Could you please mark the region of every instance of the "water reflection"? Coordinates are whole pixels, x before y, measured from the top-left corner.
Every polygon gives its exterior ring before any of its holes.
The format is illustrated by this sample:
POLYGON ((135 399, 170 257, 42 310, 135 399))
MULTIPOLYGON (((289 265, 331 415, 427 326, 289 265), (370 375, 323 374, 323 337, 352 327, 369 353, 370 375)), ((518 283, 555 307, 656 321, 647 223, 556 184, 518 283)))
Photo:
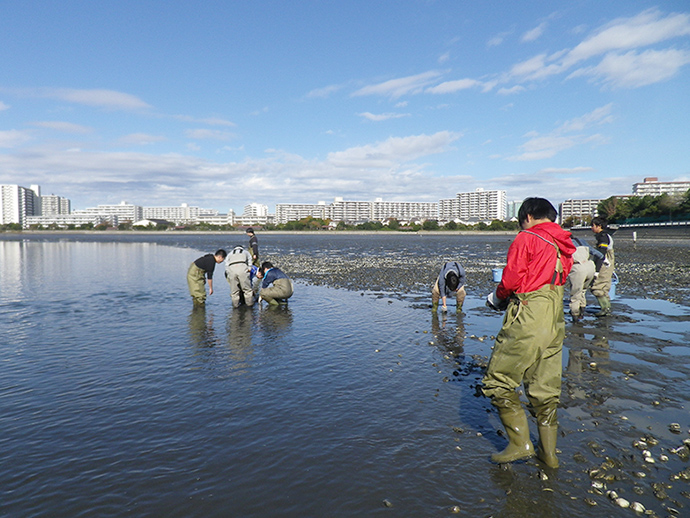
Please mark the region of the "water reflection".
POLYGON ((569 342, 569 352, 567 366, 567 372, 571 374, 580 374, 584 371, 591 371, 606 375, 610 375, 610 370, 608 366, 608 361, 610 357, 609 340, 608 338, 610 329, 606 322, 601 322, 595 329, 586 329, 578 324, 573 325, 570 331, 569 342))
POLYGON ((259 326, 265 338, 270 339, 275 339, 281 337, 289 331, 292 325, 293 317, 291 309, 288 305, 279 305, 275 306, 265 306, 261 308, 259 318, 259 326))
POLYGON ((207 314, 205 306, 202 305, 193 307, 188 318, 190 342, 200 349, 211 348, 217 345, 218 341, 213 325, 213 319, 212 315, 207 322, 207 314))
POLYGON ((226 330, 228 338, 228 347, 231 357, 236 364, 236 368, 247 368, 251 366, 250 360, 253 355, 252 333, 254 324, 254 312, 253 307, 241 306, 230 311, 226 324, 226 330))

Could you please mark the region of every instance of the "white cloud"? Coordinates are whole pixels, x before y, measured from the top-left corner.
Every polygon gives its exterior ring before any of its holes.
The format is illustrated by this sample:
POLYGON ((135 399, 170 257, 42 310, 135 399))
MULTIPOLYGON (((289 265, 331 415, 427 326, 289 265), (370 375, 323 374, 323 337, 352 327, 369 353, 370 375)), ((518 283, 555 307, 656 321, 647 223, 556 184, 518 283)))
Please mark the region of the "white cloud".
POLYGON ((643 12, 634 17, 618 19, 605 26, 592 36, 585 40, 570 51, 564 60, 564 66, 569 67, 573 64, 610 51, 632 49, 657 43, 677 37, 690 35, 690 14, 671 14, 665 17, 656 9, 651 9, 643 12))
POLYGON ((422 92, 427 86, 439 77, 441 73, 437 71, 430 71, 424 73, 406 77, 394 79, 373 85, 366 86, 354 92, 352 96, 380 95, 387 96, 395 99, 408 94, 414 94, 422 92))
MULTIPOLYGON (((78 104, 101 108, 130 110, 150 108, 150 105, 133 95, 116 91, 103 89, 91 89, 46 88, 42 89, 33 90, 34 96, 40 97, 57 99, 78 104)), ((32 92, 28 92, 30 96, 32 92)))
POLYGON ((447 131, 443 131, 430 135, 423 135, 404 137, 392 137, 383 142, 374 144, 350 148, 343 151, 329 153, 327 159, 329 164, 339 167, 351 167, 388 168, 414 160, 421 157, 440 153, 447 150, 452 142, 460 138, 460 134, 447 131))
POLYGON ((306 97, 309 98, 326 98, 330 97, 330 96, 343 88, 343 85, 331 85, 324 87, 315 89, 309 92, 306 97))
POLYGON ((510 95, 519 93, 526 90, 525 89, 522 85, 517 85, 510 88, 500 88, 497 92, 498 94, 503 95, 510 95))
POLYGON ((434 94, 442 94, 453 93, 461 90, 468 89, 478 86, 481 86, 481 82, 473 79, 459 79, 461 80, 447 81, 436 86, 427 88, 426 92, 434 94))
POLYGON ((87 134, 93 132, 93 128, 81 125, 63 121, 40 121, 32 123, 32 125, 43 128, 50 129, 67 133, 80 134, 87 134))
POLYGON ((143 133, 135 133, 126 135, 118 139, 118 144, 125 145, 149 145, 157 142, 161 142, 167 140, 164 136, 151 135, 143 133))
POLYGON ((598 108, 580 117, 568 121, 555 130, 558 134, 571 132, 582 131, 589 127, 606 123, 609 123, 613 121, 613 116, 611 115, 613 104, 611 103, 598 108))
POLYGON ((190 129, 185 132, 185 137, 196 140, 213 140, 228 141, 237 137, 234 133, 223 131, 218 130, 202 129, 190 129))
POLYGON ((359 114, 359 116, 371 121, 377 122, 382 121, 410 116, 410 114, 390 113, 377 114, 373 114, 369 112, 364 112, 359 114))
POLYGON ((450 59, 450 52, 445 52, 445 53, 440 56, 439 55, 438 62, 440 64, 442 64, 446 62, 450 59))
POLYGON ((665 80, 675 75, 680 68, 688 63, 688 51, 672 49, 651 49, 644 51, 638 50, 642 47, 661 43, 671 39, 690 35, 690 14, 673 14, 665 15, 656 9, 650 9, 630 18, 618 19, 600 28, 573 48, 550 54, 542 53, 515 64, 501 81, 535 81, 566 72, 579 64, 603 56, 599 63, 585 66, 571 73, 569 77, 590 76, 611 86, 633 88, 665 80))
POLYGON ((14 148, 19 146, 31 140, 31 135, 27 132, 16 130, 7 130, 5 131, 0 131, 0 148, 14 148))
POLYGON ((204 118, 198 118, 189 116, 181 115, 176 115, 172 118, 186 122, 190 122, 200 124, 205 124, 213 126, 236 126, 236 124, 232 122, 225 119, 216 117, 204 118))
POLYGON ((507 37, 511 35, 513 33, 510 31, 505 31, 507 32, 502 32, 489 39, 487 43, 487 47, 492 47, 501 45, 507 37))
POLYGON ((2 111, 6 110, 10 108, 10 106, 1 101, 0 102, 0 111, 2 111))
POLYGON ((533 29, 524 33, 520 40, 523 42, 531 42, 537 40, 543 33, 546 27, 546 22, 543 22, 533 29))
POLYGON ((550 158, 565 150, 584 144, 601 144, 606 142, 606 138, 598 134, 589 135, 581 133, 591 127, 612 122, 613 118, 611 114, 613 104, 608 104, 592 111, 580 117, 567 121, 546 136, 533 131, 524 135, 528 140, 520 146, 523 152, 518 155, 508 157, 507 160, 514 161, 530 161, 550 158))
POLYGON ((677 74, 680 68, 690 63, 690 51, 669 49, 660 51, 650 50, 640 53, 633 51, 622 54, 611 53, 606 55, 598 65, 579 69, 573 72, 569 77, 590 76, 595 80, 599 80, 614 88, 635 88, 663 81, 669 79, 677 74))

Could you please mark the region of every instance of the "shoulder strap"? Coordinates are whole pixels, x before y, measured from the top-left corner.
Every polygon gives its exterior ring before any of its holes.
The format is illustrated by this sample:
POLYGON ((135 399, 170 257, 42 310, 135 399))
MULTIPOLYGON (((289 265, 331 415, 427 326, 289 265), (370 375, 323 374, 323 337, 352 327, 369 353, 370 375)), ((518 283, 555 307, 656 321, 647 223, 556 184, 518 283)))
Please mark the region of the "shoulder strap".
POLYGON ((533 235, 548 243, 554 247, 556 251, 556 264, 553 276, 551 282, 551 290, 553 288, 557 280, 558 280, 560 284, 564 284, 564 273, 563 268, 560 257, 561 257, 561 252, 557 245, 553 242, 536 233, 526 230, 519 231, 522 232, 533 235))

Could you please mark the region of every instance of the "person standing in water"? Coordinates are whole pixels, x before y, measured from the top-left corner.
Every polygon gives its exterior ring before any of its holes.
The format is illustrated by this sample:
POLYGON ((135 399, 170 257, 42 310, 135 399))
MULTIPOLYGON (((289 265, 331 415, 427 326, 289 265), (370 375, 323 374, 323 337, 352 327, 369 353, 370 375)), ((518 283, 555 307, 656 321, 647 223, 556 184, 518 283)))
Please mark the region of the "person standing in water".
POLYGON ((255 234, 253 228, 246 228, 246 233, 249 237, 249 247, 252 258, 252 265, 259 267, 260 265, 259 258, 259 254, 258 239, 255 234))
POLYGON ((187 276, 187 280, 189 291, 195 305, 204 305, 206 300, 206 291, 205 286, 207 277, 209 288, 209 295, 213 295, 213 274, 216 264, 223 262, 227 256, 226 250, 220 249, 213 254, 207 254, 192 262, 188 270, 187 276))
POLYGON ((506 463, 532 457, 535 453, 530 437, 527 417, 516 389, 523 383, 528 400, 530 413, 536 417, 539 432, 538 459, 551 468, 559 467, 556 452, 557 429, 557 407, 560 401, 562 368, 562 347, 565 331, 563 307, 564 285, 573 263, 572 256, 576 249, 571 240, 571 234, 555 223, 557 212, 548 200, 541 198, 526 198, 519 209, 518 220, 522 229, 509 247, 506 266, 496 290, 487 296, 487 305, 496 310, 506 309, 501 330, 498 334, 483 383, 483 392, 497 409, 509 442, 504 450, 491 456, 492 462, 506 463))

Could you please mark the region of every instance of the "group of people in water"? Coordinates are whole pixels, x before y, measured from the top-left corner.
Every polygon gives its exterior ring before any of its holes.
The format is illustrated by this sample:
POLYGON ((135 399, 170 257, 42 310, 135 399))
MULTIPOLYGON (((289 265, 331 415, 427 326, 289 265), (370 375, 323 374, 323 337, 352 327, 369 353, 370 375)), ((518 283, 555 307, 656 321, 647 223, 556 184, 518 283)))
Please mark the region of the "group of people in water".
POLYGON ((187 277, 189 291, 195 306, 201 306, 205 304, 206 298, 206 283, 208 283, 208 295, 213 294, 213 275, 216 265, 225 262, 225 277, 230 287, 232 304, 234 308, 244 305, 250 307, 257 303, 265 302, 272 306, 286 303, 292 295, 294 290, 293 283, 284 272, 268 261, 260 263, 259 258, 258 240, 252 228, 248 228, 246 232, 249 237, 249 246, 247 250, 241 245, 235 246, 230 253, 223 249, 219 249, 213 254, 207 254, 192 262, 188 270, 187 277))
MULTIPOLYGON (((521 230, 509 247, 506 265, 496 289, 487 296, 486 306, 505 313, 482 384, 482 393, 490 398, 505 429, 508 443, 504 450, 491 455, 492 462, 505 463, 536 457, 545 467, 555 469, 559 466, 556 450, 558 429, 557 408, 560 401, 562 370, 562 348, 565 332, 563 301, 566 284, 570 286, 570 315, 574 322, 581 321, 586 305, 586 292, 589 288, 600 304, 596 317, 605 317, 611 314, 610 290, 614 266, 613 238, 606 230, 606 222, 601 218, 593 218, 591 227, 596 237, 596 247, 591 247, 556 224, 557 211, 548 200, 541 198, 526 198, 517 214, 521 230), (517 391, 522 384, 528 401, 527 409, 537 422, 538 440, 536 450, 530 438, 528 419, 517 391)), ((465 272, 459 264, 451 261, 444 264, 432 289, 432 310, 437 312, 440 299, 445 312, 447 298, 456 296, 457 312, 463 311, 465 272)))
MULTIPOLYGON (((613 238, 606 230, 606 220, 594 218, 591 226, 596 238, 596 247, 591 247, 556 224, 557 212, 551 203, 543 198, 530 197, 524 200, 518 212, 518 219, 521 229, 508 249, 507 262, 495 291, 487 296, 486 306, 505 313, 482 384, 482 390, 496 408, 506 432, 508 444, 504 450, 490 456, 495 463, 508 463, 536 456, 547 468, 559 467, 556 449, 558 428, 557 409, 560 400, 562 369, 562 347, 565 334, 563 302, 566 283, 570 285, 570 315, 575 323, 582 319, 586 306, 586 292, 589 288, 600 304, 596 317, 606 317, 612 312, 609 294, 614 266, 613 238), (528 410, 537 420, 538 442, 536 449, 530 438, 528 419, 517 391, 520 385, 524 386, 528 410)), ((250 251, 239 245, 229 254, 221 249, 198 259, 191 264, 187 276, 190 294, 196 304, 204 304, 206 296, 205 282, 208 278, 209 294, 213 293, 213 272, 216 264, 226 262, 225 275, 230 285, 233 307, 264 301, 272 305, 286 302, 293 293, 292 281, 270 262, 258 263, 258 241, 250 227, 250 251)), ((446 312, 448 298, 456 297, 456 311, 461 312, 466 295, 465 289, 466 277, 464 269, 458 262, 450 261, 444 264, 432 288, 432 310, 437 311, 440 303, 446 312)))

